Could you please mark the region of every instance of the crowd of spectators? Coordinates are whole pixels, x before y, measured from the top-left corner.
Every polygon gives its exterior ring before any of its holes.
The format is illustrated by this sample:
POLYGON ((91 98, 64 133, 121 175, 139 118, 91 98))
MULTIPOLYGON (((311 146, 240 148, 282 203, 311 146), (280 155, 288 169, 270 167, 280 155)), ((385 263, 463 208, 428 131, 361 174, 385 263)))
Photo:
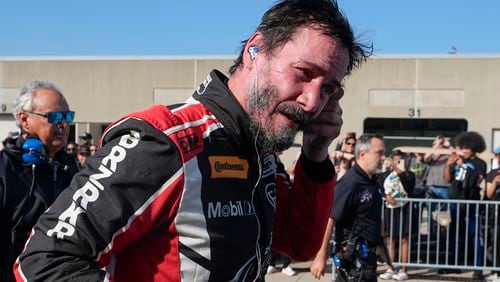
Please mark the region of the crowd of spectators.
MULTIPOLYGON (((411 209, 402 209, 407 203, 403 198, 422 198, 481 201, 492 200, 500 200, 500 170, 493 165, 500 161, 500 146, 494 149, 495 158, 492 162, 492 169, 488 172, 486 162, 477 156, 486 150, 486 144, 483 137, 479 134, 471 131, 461 133, 452 139, 439 135, 434 139, 430 150, 426 153, 416 150, 408 149, 404 152, 396 151, 389 152, 384 166, 376 178, 379 183, 385 198, 383 232, 390 257, 404 264, 408 262, 408 237, 409 217, 414 216, 413 221, 417 222, 421 214, 407 211, 419 210, 417 205, 411 209), (448 149, 448 153, 444 153, 443 149, 448 149)), ((456 253, 469 265, 474 264, 480 268, 488 263, 484 260, 485 244, 494 245, 493 242, 485 242, 485 225, 489 224, 493 226, 496 217, 490 216, 489 222, 485 222, 485 205, 471 206, 451 204, 447 205, 430 204, 425 206, 426 212, 436 215, 436 210, 442 213, 449 212, 450 218, 448 224, 450 233, 448 243, 450 263, 456 253), (465 251, 464 245, 469 246, 465 251)), ((348 133, 339 141, 336 151, 332 153, 331 157, 335 164, 338 179, 341 179, 354 162, 350 153, 354 151, 354 147, 346 146, 356 142, 355 133, 348 133)), ((380 275, 380 279, 408 280, 405 265, 398 271, 390 265, 386 272, 380 275)), ((473 272, 473 279, 484 279, 482 270, 478 269, 473 272)), ((454 273, 463 271, 456 269, 438 269, 438 273, 454 273)), ((497 240, 493 233, 489 235, 489 241, 497 240)), ((497 278, 497 273, 493 273, 487 279, 497 278)))
POLYGON ((80 169, 85 165, 87 158, 93 156, 97 150, 97 145, 92 143, 92 136, 88 131, 79 136, 79 142, 78 144, 72 141, 66 145, 66 152, 72 156, 76 159, 80 169))

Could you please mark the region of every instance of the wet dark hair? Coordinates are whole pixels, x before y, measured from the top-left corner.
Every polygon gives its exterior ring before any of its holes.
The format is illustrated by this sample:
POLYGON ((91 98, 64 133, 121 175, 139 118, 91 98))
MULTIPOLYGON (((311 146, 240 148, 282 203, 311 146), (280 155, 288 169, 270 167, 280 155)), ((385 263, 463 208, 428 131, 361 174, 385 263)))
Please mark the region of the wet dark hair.
POLYGON ((486 144, 484 138, 480 134, 476 132, 471 131, 469 132, 464 132, 456 136, 455 141, 456 145, 461 148, 467 148, 477 153, 481 153, 485 151, 486 147, 486 144))
MULTIPOLYGON (((336 0, 283 0, 278 2, 264 14, 259 25, 256 30, 262 33, 264 41, 263 46, 259 46, 259 51, 271 56, 275 50, 283 46, 292 39, 299 28, 315 25, 326 35, 341 41, 343 47, 347 48, 349 53, 349 62, 346 75, 350 74, 352 70, 360 66, 373 52, 373 48, 372 44, 363 44, 358 42, 347 19, 339 9, 336 0)), ((245 46, 248 40, 242 41, 240 53, 233 66, 229 67, 229 74, 234 74, 238 68, 242 65, 245 46)))

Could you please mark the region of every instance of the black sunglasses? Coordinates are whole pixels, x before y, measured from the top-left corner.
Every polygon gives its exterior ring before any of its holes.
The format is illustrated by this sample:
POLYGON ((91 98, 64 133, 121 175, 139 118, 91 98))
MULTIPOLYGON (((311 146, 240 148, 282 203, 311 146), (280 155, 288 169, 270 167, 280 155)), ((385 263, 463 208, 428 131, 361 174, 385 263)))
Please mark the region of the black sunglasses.
POLYGON ((28 112, 30 113, 45 117, 49 123, 50 123, 54 125, 58 125, 64 120, 65 120, 67 124, 71 124, 73 122, 75 113, 74 111, 60 112, 39 112, 31 111, 33 112, 28 112))

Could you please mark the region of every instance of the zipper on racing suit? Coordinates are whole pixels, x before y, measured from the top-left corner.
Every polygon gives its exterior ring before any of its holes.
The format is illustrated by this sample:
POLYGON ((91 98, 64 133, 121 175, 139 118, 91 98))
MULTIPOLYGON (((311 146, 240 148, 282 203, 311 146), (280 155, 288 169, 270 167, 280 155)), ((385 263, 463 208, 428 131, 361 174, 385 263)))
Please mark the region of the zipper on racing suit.
POLYGON ((256 247, 255 245, 256 250, 257 266, 256 276, 254 282, 260 277, 261 269, 261 263, 262 259, 261 257, 260 242, 259 244, 261 233, 261 223, 256 210, 254 203, 255 193, 261 180, 262 174, 262 167, 260 153, 258 148, 257 143, 258 136, 260 132, 260 127, 255 138, 254 144, 255 152, 257 156, 258 172, 258 177, 253 189, 252 193, 251 202, 252 208, 254 211, 254 215, 256 219, 257 223, 257 230, 256 247))

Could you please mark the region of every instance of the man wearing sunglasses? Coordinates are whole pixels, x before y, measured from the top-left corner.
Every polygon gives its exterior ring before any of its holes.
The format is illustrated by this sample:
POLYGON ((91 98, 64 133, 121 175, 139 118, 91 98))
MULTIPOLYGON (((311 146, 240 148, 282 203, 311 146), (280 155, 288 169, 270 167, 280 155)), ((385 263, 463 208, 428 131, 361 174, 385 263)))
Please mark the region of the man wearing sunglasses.
POLYGON ((0 154, 0 281, 14 281, 12 269, 15 260, 21 252, 31 230, 38 218, 53 202, 63 189, 69 185, 74 174, 78 171, 75 158, 70 157, 64 150, 67 142, 69 131, 69 125, 73 122, 74 116, 61 92, 56 85, 48 81, 34 81, 25 85, 14 103, 13 114, 21 133, 19 137, 11 139, 5 144, 5 148, 0 154), (23 146, 33 148, 30 144, 41 144, 37 141, 32 143, 29 142, 39 139, 43 145, 37 151, 39 155, 30 154, 23 146), (32 165, 23 159, 23 156, 32 156, 31 161, 37 163, 32 165))

